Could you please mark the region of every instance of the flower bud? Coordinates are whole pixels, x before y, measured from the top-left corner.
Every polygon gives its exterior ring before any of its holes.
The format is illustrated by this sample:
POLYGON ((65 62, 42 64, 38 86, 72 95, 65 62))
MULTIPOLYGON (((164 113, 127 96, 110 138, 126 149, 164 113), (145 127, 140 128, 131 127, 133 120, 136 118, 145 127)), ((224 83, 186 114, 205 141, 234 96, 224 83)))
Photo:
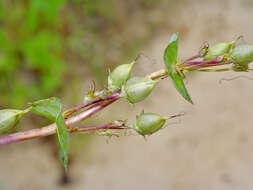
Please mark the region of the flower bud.
POLYGON ((133 129, 141 135, 143 136, 148 135, 150 135, 156 132, 161 129, 164 125, 167 119, 168 118, 161 117, 160 115, 152 113, 144 113, 144 111, 142 111, 140 115, 136 117, 136 119, 132 126, 133 129))
POLYGON ((214 45, 209 48, 208 49, 207 53, 204 57, 204 60, 210 60, 214 59, 219 56, 221 56, 230 52, 231 48, 232 48, 236 41, 231 41, 233 42, 225 43, 218 43, 214 45))
POLYGON ((16 126, 19 121, 22 117, 27 111, 22 110, 10 109, 3 109, 5 110, 0 110, 0 132, 5 132, 16 126))
POLYGON ((130 77, 132 68, 135 62, 133 62, 129 64, 123 64, 117 67, 110 73, 109 72, 108 83, 108 88, 113 91, 121 88, 122 85, 126 83, 126 82, 130 77))
POLYGON ((132 77, 134 78, 130 78, 122 88, 121 97, 125 97, 129 102, 133 104, 141 101, 145 99, 152 91, 152 90, 157 82, 151 79, 143 77, 132 77))
POLYGON ((244 45, 239 45, 234 48, 233 49, 230 54, 228 60, 233 63, 239 65, 243 66, 247 66, 249 63, 253 61, 253 45, 252 45, 242 44, 244 45))

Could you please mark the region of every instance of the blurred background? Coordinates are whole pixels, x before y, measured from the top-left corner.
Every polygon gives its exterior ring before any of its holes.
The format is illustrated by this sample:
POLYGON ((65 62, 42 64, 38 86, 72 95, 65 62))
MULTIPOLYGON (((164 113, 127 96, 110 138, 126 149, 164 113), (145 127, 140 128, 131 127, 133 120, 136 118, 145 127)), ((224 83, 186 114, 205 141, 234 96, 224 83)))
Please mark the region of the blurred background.
MULTIPOLYGON (((123 100, 118 101, 102 112, 87 120, 84 124, 100 124, 119 119, 128 119, 129 125, 143 108, 148 112, 155 112, 166 116, 184 111, 188 114, 179 121, 168 121, 168 127, 153 135, 146 141, 141 136, 127 136, 109 139, 108 144, 106 138, 98 136, 71 135, 69 172, 65 175, 58 157, 56 139, 52 136, 0 147, 0 190, 15 190, 104 189, 108 190, 131 189, 211 190, 216 189, 227 190, 252 189, 253 162, 252 115, 251 103, 253 98, 252 81, 244 78, 219 84, 220 79, 233 77, 241 75, 253 77, 251 73, 221 72, 223 73, 193 73, 187 76, 187 88, 194 102, 193 106, 186 102, 173 87, 169 79, 163 80, 146 100, 133 107, 123 100)), ((0 108, 24 108, 28 102, 53 96, 61 98, 65 109, 82 101, 94 79, 98 90, 106 86, 107 72, 118 64, 129 63, 139 54, 143 54, 134 67, 134 75, 144 75, 163 67, 163 52, 172 33, 180 32, 179 53, 182 59, 195 54, 204 41, 212 43, 231 41, 240 35, 244 36, 243 42, 253 44, 253 0, 176 0, 106 0, 1 0, 0 5, 0 108)), ((21 123, 17 130, 25 130, 47 125, 48 121, 29 114, 21 123)))

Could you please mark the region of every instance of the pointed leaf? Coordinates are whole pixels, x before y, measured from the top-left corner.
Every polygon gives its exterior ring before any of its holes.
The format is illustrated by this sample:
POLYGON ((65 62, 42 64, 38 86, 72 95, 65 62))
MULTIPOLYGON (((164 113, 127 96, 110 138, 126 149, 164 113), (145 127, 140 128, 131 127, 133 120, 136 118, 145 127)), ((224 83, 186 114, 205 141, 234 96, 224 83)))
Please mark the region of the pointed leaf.
POLYGON ((64 118, 61 112, 61 104, 59 99, 53 97, 51 98, 42 100, 32 103, 30 103, 30 106, 32 106, 31 110, 33 113, 41 115, 46 117, 53 121, 55 121, 57 126, 57 136, 58 150, 61 161, 62 162, 65 169, 66 170, 67 170, 68 158, 68 135, 67 128, 65 124, 64 118))
POLYGON ((165 50, 164 55, 164 62, 169 73, 175 70, 174 68, 174 64, 175 66, 177 62, 178 50, 178 33, 174 33, 171 37, 169 41, 169 43, 165 50))
POLYGON ((61 107, 60 100, 54 97, 46 99, 37 101, 29 104, 32 108, 31 111, 36 114, 38 114, 44 116, 53 121, 56 121, 56 118, 58 114, 61 110, 60 111, 61 107))
POLYGON ((189 103, 193 104, 193 103, 188 93, 186 88, 185 87, 183 80, 180 75, 180 74, 175 71, 175 72, 170 73, 170 76, 172 80, 175 87, 178 91, 189 103))
POLYGON ((164 55, 164 62, 171 78, 175 87, 182 96, 189 102, 193 104, 193 103, 185 87, 183 80, 181 76, 176 69, 175 66, 177 64, 178 48, 178 33, 176 33, 172 35, 169 41, 169 43, 165 50, 164 55))
POLYGON ((61 162, 62 162, 65 169, 66 170, 67 170, 68 160, 68 134, 67 129, 65 124, 64 119, 61 113, 59 113, 56 120, 57 128, 58 146, 58 151, 60 156, 61 162))

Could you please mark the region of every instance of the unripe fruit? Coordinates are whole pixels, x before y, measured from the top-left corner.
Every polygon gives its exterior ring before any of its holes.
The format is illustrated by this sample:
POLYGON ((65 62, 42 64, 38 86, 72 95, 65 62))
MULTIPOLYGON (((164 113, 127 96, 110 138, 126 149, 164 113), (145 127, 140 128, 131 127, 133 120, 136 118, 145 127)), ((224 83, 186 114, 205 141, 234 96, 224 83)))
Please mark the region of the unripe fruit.
POLYGON ((167 119, 168 118, 161 117, 160 115, 152 113, 145 113, 142 111, 140 115, 136 117, 136 119, 132 126, 133 129, 141 135, 143 136, 148 135, 150 135, 156 132, 161 129, 164 125, 167 119))
POLYGON ((5 110, 0 110, 0 132, 5 132, 11 129, 16 126, 16 125, 22 117, 26 112, 27 111, 12 109, 3 109, 5 110))
POLYGON ((249 69, 248 65, 244 65, 234 64, 232 66, 233 71, 238 72, 245 72, 249 71, 249 69))
POLYGON ((134 78, 130 78, 122 88, 121 97, 125 97, 129 102, 133 104, 141 101, 145 99, 152 91, 154 87, 157 82, 151 79, 143 77, 132 77, 134 78))
POLYGON ((233 63, 236 64, 243 66, 245 66, 249 64, 249 63, 253 61, 253 45, 242 44, 244 45, 239 45, 234 48, 233 49, 230 54, 228 60, 233 63))
POLYGON ((129 64, 123 64, 117 67, 109 74, 108 81, 108 88, 113 91, 119 89, 121 89, 122 85, 126 83, 126 82, 130 77, 132 68, 135 62, 133 62, 129 64))
POLYGON ((230 52, 231 48, 232 48, 236 41, 233 41, 229 43, 218 43, 214 45, 209 48, 206 55, 204 56, 204 60, 210 60, 214 59, 219 56, 221 56, 230 52))

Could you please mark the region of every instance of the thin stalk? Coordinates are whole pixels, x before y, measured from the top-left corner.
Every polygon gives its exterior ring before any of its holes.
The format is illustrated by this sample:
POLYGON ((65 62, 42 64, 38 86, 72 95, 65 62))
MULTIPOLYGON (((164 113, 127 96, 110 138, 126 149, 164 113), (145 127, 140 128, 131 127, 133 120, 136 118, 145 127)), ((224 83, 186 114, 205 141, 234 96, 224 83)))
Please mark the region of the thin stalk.
POLYGON ((70 133, 77 132, 90 131, 94 131, 94 130, 96 131, 110 129, 122 130, 123 129, 131 129, 128 127, 124 125, 126 124, 122 121, 117 121, 117 123, 111 122, 113 123, 109 123, 101 126, 82 126, 74 127, 69 130, 70 133))
MULTIPOLYGON (((116 92, 116 94, 120 92, 119 90, 117 91, 116 91, 106 97, 103 97, 99 96, 92 99, 84 102, 80 104, 78 104, 72 108, 69 109, 64 112, 64 117, 65 119, 69 117, 71 115, 77 112, 82 109, 90 106, 96 104, 109 100, 114 98, 115 94, 116 92)), ((99 94, 102 95, 104 91, 100 91, 99 94)))
POLYGON ((184 64, 188 62, 201 57, 198 53, 197 55, 191 57, 183 61, 183 65, 184 64))
POLYGON ((191 57, 183 61, 183 65, 184 64, 195 59, 197 59, 205 56, 208 50, 209 46, 210 45, 206 42, 204 42, 200 48, 200 49, 197 55, 191 57))
MULTIPOLYGON (((77 112, 82 109, 94 104, 109 100, 109 99, 113 98, 113 94, 112 92, 112 94, 104 98, 100 96, 94 98, 86 102, 84 102, 80 104, 78 104, 74 107, 70 109, 65 111, 64 113, 64 117, 67 118, 71 115, 77 112)), ((153 80, 164 77, 168 75, 168 73, 166 69, 162 69, 147 75, 145 77, 149 78, 153 80)), ((103 90, 99 92, 100 95, 104 94, 104 92, 103 90)), ((119 90, 117 91, 114 92, 114 93, 118 93, 121 91, 119 90)))
MULTIPOLYGON (((95 99, 93 99, 88 102, 81 104, 78 105, 73 108, 72 109, 76 111, 81 109, 85 107, 91 106, 86 110, 80 113, 65 120, 66 126, 69 127, 78 123, 90 117, 101 110, 108 106, 120 98, 120 91, 116 91, 107 97, 101 100, 95 99)), ((0 137, 0 145, 10 144, 12 143, 17 142, 34 139, 37 138, 50 135, 57 133, 56 132, 57 127, 55 123, 48 126, 40 128, 28 130, 23 132, 19 132, 0 137)), ((146 77, 154 80, 168 75, 168 73, 166 69, 161 69, 161 70, 154 72, 150 74, 146 75, 146 77)))
MULTIPOLYGON (((57 127, 55 123, 48 126, 40 128, 30 130, 22 132, 15 133, 0 137, 0 145, 8 144, 16 142, 23 141, 50 135, 55 134, 56 132, 57 127)), ((78 123, 90 117, 99 111, 103 109, 112 103, 119 99, 119 93, 115 94, 114 95, 114 99, 109 100, 100 104, 94 105, 87 110, 69 118, 65 120, 66 126, 69 127, 78 123)))
POLYGON ((163 69, 159 70, 150 74, 149 74, 144 77, 152 79, 153 80, 158 79, 164 77, 168 75, 168 71, 166 69, 163 69))
POLYGON ((183 65, 180 65, 177 67, 181 68, 185 70, 190 70, 188 71, 196 70, 202 68, 211 67, 224 65, 231 64, 228 62, 222 62, 215 60, 212 60, 208 61, 202 61, 188 62, 183 65))
POLYGON ((181 113, 167 117, 166 118, 165 116, 166 120, 171 119, 178 117, 184 116, 186 114, 184 113, 185 112, 181 113))
POLYGON ((207 72, 220 72, 227 71, 231 71, 234 69, 232 68, 224 68, 220 69, 201 69, 195 70, 193 71, 207 72))

